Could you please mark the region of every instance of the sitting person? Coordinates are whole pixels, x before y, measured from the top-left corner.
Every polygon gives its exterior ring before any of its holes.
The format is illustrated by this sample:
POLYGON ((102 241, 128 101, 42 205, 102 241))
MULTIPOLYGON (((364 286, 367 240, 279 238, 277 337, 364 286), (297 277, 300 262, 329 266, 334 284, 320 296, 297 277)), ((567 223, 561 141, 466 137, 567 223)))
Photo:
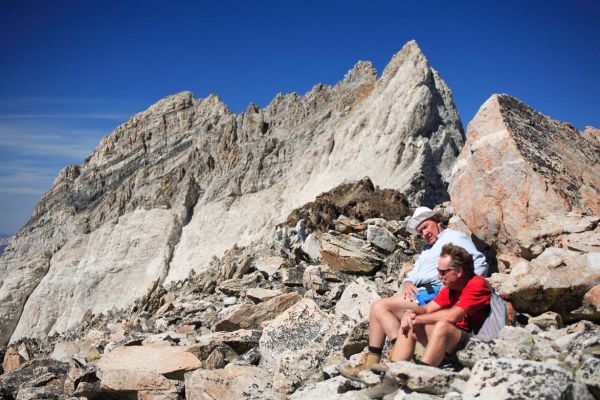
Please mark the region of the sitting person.
POLYGON ((438 272, 444 286, 436 297, 424 307, 420 306, 404 314, 401 320, 399 334, 391 355, 391 361, 406 361, 412 359, 416 342, 418 341, 426 348, 420 363, 438 367, 446 354, 450 355, 465 347, 472 333, 478 331, 489 314, 490 309, 491 291, 485 279, 480 276, 474 274, 472 257, 464 248, 447 243, 442 249, 439 261, 438 272))
POLYGON ((441 286, 441 281, 438 276, 437 270, 441 249, 445 244, 452 243, 467 250, 474 260, 475 272, 480 275, 487 276, 489 268, 484 255, 478 251, 470 238, 464 233, 450 229, 443 229, 438 212, 425 207, 418 207, 409 221, 406 228, 408 232, 422 236, 427 244, 419 257, 413 269, 402 282, 399 292, 394 296, 376 301, 371 306, 369 316, 369 351, 363 355, 363 359, 358 366, 352 367, 347 364, 340 368, 341 374, 350 379, 356 379, 361 371, 370 370, 372 366, 381 360, 383 346, 387 335, 393 345, 397 337, 403 315, 408 310, 413 310, 428 303, 438 294, 441 286))

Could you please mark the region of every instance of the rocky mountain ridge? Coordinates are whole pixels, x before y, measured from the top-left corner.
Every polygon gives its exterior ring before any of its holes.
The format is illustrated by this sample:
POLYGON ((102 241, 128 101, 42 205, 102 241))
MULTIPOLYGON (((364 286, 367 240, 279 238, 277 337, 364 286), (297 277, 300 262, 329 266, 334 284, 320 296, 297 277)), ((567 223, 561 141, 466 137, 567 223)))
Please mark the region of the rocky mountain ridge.
POLYGON ((234 115, 216 96, 195 100, 189 92, 168 97, 126 122, 105 138, 83 165, 64 168, 50 191, 44 195, 30 220, 0 260, 0 343, 26 336, 41 336, 73 326, 87 313, 98 314, 114 307, 127 308, 134 299, 148 297, 158 286, 185 278, 190 272, 205 273, 211 260, 235 244, 245 245, 264 236, 292 210, 342 182, 371 176, 376 185, 400 190, 412 201, 434 203, 448 198, 446 188, 453 163, 465 137, 448 88, 427 61, 415 42, 407 43, 378 78, 370 63, 360 62, 336 86, 317 85, 305 95, 279 95, 263 110, 251 104, 241 115, 234 115), (61 309, 45 300, 50 297, 57 299, 61 309), (111 290, 118 281, 122 290, 111 290))
POLYGON ((83 165, 65 168, 0 262, 0 338, 5 342, 0 397, 26 399, 196 399, 217 398, 294 399, 511 398, 597 398, 600 394, 600 269, 600 220, 597 209, 600 190, 600 146, 591 127, 581 134, 569 125, 549 118, 508 95, 492 95, 468 126, 466 144, 450 92, 413 42, 409 42, 392 60, 379 79, 369 63, 360 62, 334 87, 318 85, 305 95, 278 96, 264 110, 252 105, 236 116, 216 96, 195 100, 189 92, 166 98, 128 121, 105 139, 83 165), (488 282, 530 319, 528 324, 505 328, 498 339, 490 342, 474 340, 443 369, 392 362, 386 376, 364 375, 365 384, 356 384, 339 377, 338 367, 365 348, 370 302, 396 292, 398 281, 411 269, 423 243, 404 230, 410 209, 422 204, 436 205, 450 227, 470 233, 496 270, 488 282))

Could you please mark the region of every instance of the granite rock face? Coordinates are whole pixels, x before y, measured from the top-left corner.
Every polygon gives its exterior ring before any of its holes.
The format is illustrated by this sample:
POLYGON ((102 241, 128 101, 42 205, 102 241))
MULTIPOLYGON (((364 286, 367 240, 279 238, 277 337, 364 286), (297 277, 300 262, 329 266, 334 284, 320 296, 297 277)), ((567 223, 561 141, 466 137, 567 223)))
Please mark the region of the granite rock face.
POLYGON ((159 279, 167 274, 166 263, 172 253, 177 232, 177 224, 172 214, 166 210, 155 209, 150 211, 138 210, 123 216, 114 224, 107 224, 91 233, 69 241, 52 257, 49 270, 46 275, 29 298, 23 310, 24 318, 21 318, 13 334, 14 339, 26 336, 42 337, 46 334, 64 330, 78 324, 87 311, 96 314, 114 307, 127 308, 138 298, 146 296, 155 288, 159 279), (154 279, 131 279, 131 277, 153 277, 154 279), (60 304, 66 307, 56 307, 60 304))
POLYGON ((257 367, 229 365, 225 368, 220 370, 199 370, 186 375, 185 386, 186 398, 190 400, 219 399, 226 399, 241 398, 258 400, 272 398, 272 384, 270 375, 257 367))
POLYGON ((261 353, 261 365, 271 369, 283 356, 289 356, 289 352, 305 352, 312 349, 327 350, 325 345, 336 333, 336 322, 332 317, 322 312, 314 300, 304 299, 288 309, 268 324, 263 331, 259 344, 259 349, 261 353))
POLYGON ((0 398, 105 399, 312 398, 367 399, 554 398, 587 399, 600 394, 600 218, 597 214, 596 144, 567 125, 546 118, 506 95, 495 96, 483 106, 470 128, 473 133, 455 171, 451 201, 436 205, 445 222, 481 239, 490 263, 500 266, 489 282, 530 318, 516 318, 521 325, 503 328, 496 340, 473 339, 442 370, 409 362, 390 363, 384 376, 362 372, 363 384, 340 378, 339 369, 344 362, 356 363, 367 342, 369 304, 380 298, 392 296, 424 247, 423 240, 406 232, 408 204, 442 200, 453 155, 462 138, 448 92, 412 42, 395 57, 379 79, 368 63, 360 63, 335 87, 317 86, 305 96, 279 96, 264 110, 254 106, 235 116, 215 96, 195 101, 188 92, 163 100, 114 131, 83 165, 66 168, 40 203, 31 221, 11 244, 0 262, 0 398))
POLYGON ((449 190, 454 210, 474 236, 494 250, 488 254, 497 258, 499 274, 495 274, 489 279, 501 295, 508 297, 519 311, 536 315, 550 310, 559 313, 566 322, 583 318, 598 320, 598 313, 595 309, 592 288, 600 283, 598 264, 600 253, 600 233, 598 229, 600 206, 600 146, 571 126, 542 115, 509 95, 493 95, 481 108, 469 125, 467 142, 455 166, 449 190))
POLYGON ((560 234, 561 220, 568 213, 599 215, 600 208, 600 145, 586 140, 580 132, 568 124, 554 120, 535 111, 509 95, 494 95, 482 105, 474 119, 469 124, 467 135, 468 139, 454 168, 449 190, 454 208, 466 223, 471 232, 487 244, 496 246, 502 252, 513 252, 526 257, 539 238, 560 234))
POLYGON ((521 398, 563 398, 594 399, 583 384, 575 381, 573 374, 557 365, 532 361, 501 359, 491 359, 481 360, 475 364, 471 377, 467 383, 463 395, 463 399, 490 398, 500 399, 521 398))
POLYGON ((71 327, 87 314, 127 305, 133 297, 150 298, 154 288, 186 278, 191 271, 210 275, 210 261, 235 244, 245 245, 264 236, 296 207, 314 200, 317 195, 343 182, 371 176, 374 185, 401 191, 412 202, 432 205, 448 198, 446 188, 453 164, 465 139, 449 89, 413 41, 406 44, 378 77, 370 63, 361 61, 335 86, 317 85, 303 97, 296 94, 279 95, 264 109, 251 105, 237 116, 215 96, 195 100, 188 91, 164 99, 128 120, 103 140, 82 165, 66 167, 37 206, 28 224, 23 228, 0 259, 0 345, 21 336, 41 336, 71 327), (126 233, 130 219, 145 219, 138 238, 129 245, 142 251, 147 246, 153 249, 140 259, 135 251, 123 254, 109 266, 97 242, 112 240, 101 233, 116 227, 126 233), (95 301, 130 289, 122 286, 107 292, 94 276, 97 266, 111 274, 111 267, 126 282, 136 282, 129 298, 121 295, 109 307, 109 301, 95 301), (61 311, 40 302, 47 295, 61 295, 61 311), (156 225, 164 228, 163 234, 156 238, 152 230, 156 225), (78 304, 87 292, 92 293, 89 304, 78 304), (78 275, 65 281, 68 268, 78 275))
POLYGON ((591 126, 587 126, 584 131, 583 134, 584 137, 589 140, 596 143, 596 144, 600 144, 600 129, 591 126))

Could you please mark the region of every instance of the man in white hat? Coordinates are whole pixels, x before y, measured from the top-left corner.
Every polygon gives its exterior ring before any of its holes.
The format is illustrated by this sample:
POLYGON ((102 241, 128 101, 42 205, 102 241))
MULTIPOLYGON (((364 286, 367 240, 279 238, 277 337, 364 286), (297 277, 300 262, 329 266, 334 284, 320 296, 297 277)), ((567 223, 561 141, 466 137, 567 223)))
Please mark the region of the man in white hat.
POLYGON ((473 256, 475 273, 482 276, 487 276, 489 267, 483 254, 477 250, 473 242, 469 236, 462 232, 451 229, 444 229, 440 221, 438 212, 425 207, 418 207, 407 224, 406 229, 409 233, 422 236, 427 244, 419 257, 413 269, 403 281, 399 293, 406 300, 417 299, 421 306, 432 300, 439 290, 441 283, 437 275, 437 268, 442 247, 447 243, 451 243, 467 250, 473 256), (433 285, 435 294, 426 296, 426 285, 433 285))
MULTIPOLYGON (((408 232, 422 236, 426 243, 425 249, 421 253, 412 270, 403 281, 398 292, 395 296, 379 300, 371 304, 369 316, 369 353, 364 353, 360 364, 355 367, 344 365, 339 369, 342 375, 350 379, 358 379, 358 375, 361 371, 370 370, 372 366, 380 362, 386 336, 394 346, 400 328, 401 320, 405 312, 423 306, 432 300, 439 292, 442 284, 438 275, 438 264, 442 248, 447 242, 463 248, 473 257, 475 273, 482 276, 487 276, 489 267, 483 254, 477 250, 469 236, 462 232, 450 229, 446 229, 442 226, 438 212, 426 207, 418 207, 408 222, 406 228, 408 232)), ((394 350, 390 356, 391 360, 396 360, 394 350)))

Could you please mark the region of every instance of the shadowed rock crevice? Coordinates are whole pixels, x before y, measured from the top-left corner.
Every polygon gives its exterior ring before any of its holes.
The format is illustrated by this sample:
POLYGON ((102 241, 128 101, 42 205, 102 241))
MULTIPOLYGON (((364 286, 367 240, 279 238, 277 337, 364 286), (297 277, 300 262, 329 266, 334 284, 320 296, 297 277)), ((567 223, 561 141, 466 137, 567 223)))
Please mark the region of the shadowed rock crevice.
POLYGON ((434 156, 431 147, 425 143, 423 153, 423 167, 420 175, 412 181, 411 189, 420 194, 415 200, 415 204, 427 206, 431 208, 437 204, 436 198, 439 201, 445 201, 449 199, 446 189, 447 185, 440 187, 432 187, 430 182, 442 180, 442 178, 434 164, 434 156))
MULTIPOLYGON (((183 201, 180 207, 179 219, 171 235, 167 240, 167 252, 164 264, 164 268, 156 282, 156 284, 152 286, 150 291, 139 301, 142 307, 152 299, 157 289, 161 288, 168 275, 176 248, 180 243, 184 227, 190 222, 193 217, 194 209, 202 193, 200 188, 193 178, 188 178, 188 180, 184 185, 186 189, 180 192, 179 196, 183 196, 183 201)), ((185 169, 181 173, 185 175, 185 169)))

